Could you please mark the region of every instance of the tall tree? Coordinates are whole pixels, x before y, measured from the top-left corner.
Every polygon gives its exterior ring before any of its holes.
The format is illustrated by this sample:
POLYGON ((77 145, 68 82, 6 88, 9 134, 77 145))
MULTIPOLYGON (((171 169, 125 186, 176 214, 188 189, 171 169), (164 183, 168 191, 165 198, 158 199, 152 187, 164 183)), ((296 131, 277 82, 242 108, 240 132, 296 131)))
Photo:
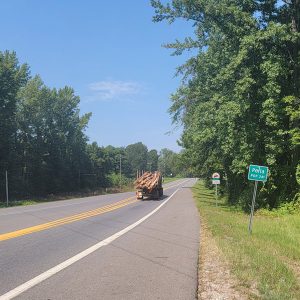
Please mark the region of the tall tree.
POLYGON ((0 52, 0 190, 1 196, 4 195, 4 174, 5 170, 10 169, 14 166, 16 141, 15 135, 17 130, 16 119, 16 112, 18 100, 17 95, 20 88, 24 86, 29 76, 29 70, 27 64, 20 65, 15 52, 10 52, 6 51, 4 52, 0 52))
POLYGON ((148 170, 152 171, 156 171, 158 168, 158 155, 157 150, 153 149, 149 151, 147 155, 147 162, 148 170))
POLYGON ((42 193, 69 190, 78 186, 82 169, 82 163, 84 159, 87 139, 83 131, 87 125, 90 115, 90 113, 80 117, 78 107, 79 99, 71 88, 67 87, 57 90, 46 87, 40 78, 36 75, 19 93, 20 101, 18 112, 18 139, 20 143, 20 159, 24 167, 25 177, 28 172, 31 176, 27 178, 29 190, 42 193))
POLYGON ((164 175, 162 176, 175 176, 178 174, 177 171, 177 160, 178 154, 171 150, 166 148, 163 148, 160 152, 159 156, 158 167, 159 171, 164 175))
POLYGON ((130 165, 131 177, 135 177, 137 169, 138 170, 146 170, 147 168, 147 156, 148 150, 146 146, 141 142, 136 143, 128 145, 125 150, 126 151, 126 155, 129 165, 130 165))
POLYGON ((213 171, 220 171, 228 180, 226 185, 231 203, 243 202, 246 208, 249 197, 249 185, 246 178, 247 166, 251 163, 268 165, 271 170, 270 178, 261 190, 259 197, 259 202, 261 206, 276 207, 280 202, 292 199, 299 189, 296 179, 296 171, 299 164, 299 145, 296 141, 298 136, 299 120, 297 115, 299 111, 300 85, 299 69, 300 57, 299 43, 300 39, 299 28, 299 0, 281 1, 260 0, 236 1, 223 0, 219 1, 207 0, 188 1, 184 0, 174 0, 164 5, 159 1, 151 1, 156 13, 154 21, 166 20, 173 22, 180 17, 189 20, 196 30, 193 38, 187 37, 183 42, 177 41, 166 46, 175 50, 174 54, 180 54, 185 50, 193 48, 199 52, 178 69, 179 73, 185 75, 182 84, 172 97, 173 103, 170 111, 173 115, 174 121, 182 122, 184 127, 182 143, 199 175, 209 178, 213 171))

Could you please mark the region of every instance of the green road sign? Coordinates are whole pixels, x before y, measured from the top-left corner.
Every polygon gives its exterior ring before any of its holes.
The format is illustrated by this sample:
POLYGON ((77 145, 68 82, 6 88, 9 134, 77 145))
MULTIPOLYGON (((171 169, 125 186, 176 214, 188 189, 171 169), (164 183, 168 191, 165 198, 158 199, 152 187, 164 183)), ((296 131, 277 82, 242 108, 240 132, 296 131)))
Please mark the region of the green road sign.
POLYGON ((213 178, 212 180, 212 184, 220 184, 220 179, 217 179, 213 178))
POLYGON ((248 180, 259 181, 266 181, 268 176, 268 167, 265 166, 251 165, 249 166, 248 179, 248 180))

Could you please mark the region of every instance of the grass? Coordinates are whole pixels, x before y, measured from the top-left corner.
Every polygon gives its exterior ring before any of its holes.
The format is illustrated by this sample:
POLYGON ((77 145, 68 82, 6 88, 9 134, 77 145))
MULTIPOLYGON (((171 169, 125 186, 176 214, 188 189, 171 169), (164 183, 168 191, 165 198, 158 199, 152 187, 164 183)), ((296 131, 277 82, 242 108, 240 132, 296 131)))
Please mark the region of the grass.
POLYGON ((253 298, 278 300, 291 299, 300 299, 300 214, 277 216, 270 216, 262 215, 254 216, 253 231, 252 235, 249 235, 248 228, 249 216, 238 209, 229 207, 225 203, 225 199, 219 199, 217 208, 215 203, 214 192, 205 188, 203 182, 199 181, 193 188, 194 196, 202 219, 206 224, 213 237, 216 241, 219 248, 231 267, 232 272, 235 274, 242 287, 248 289, 249 299, 253 298))
MULTIPOLYGON (((122 186, 122 190, 118 187, 112 188, 108 188, 106 189, 104 188, 93 191, 85 191, 53 195, 37 198, 28 199, 24 200, 17 200, 9 201, 9 207, 18 206, 23 206, 30 205, 47 202, 63 200, 77 198, 87 197, 91 196, 107 194, 125 192, 131 192, 135 190, 133 184, 130 184, 122 186)), ((164 184, 181 179, 178 177, 166 177, 165 176, 163 185, 164 184)), ((6 202, 1 202, 0 200, 0 208, 4 208, 8 206, 6 206, 6 202)))
MULTIPOLYGON (((38 200, 22 200, 18 201, 10 201, 8 205, 8 207, 19 206, 31 205, 34 204, 41 203, 44 201, 38 200)), ((2 202, 0 202, 0 208, 2 208, 7 207, 6 203, 2 202)), ((45 200, 44 202, 46 202, 45 200)))
POLYGON ((164 181, 163 184, 164 184, 175 181, 179 179, 181 179, 181 177, 164 177, 164 181))
MULTIPOLYGON (((9 207, 18 206, 23 206, 36 204, 48 202, 64 200, 77 198, 81 198, 99 195, 116 193, 125 192, 129 192, 134 190, 134 188, 132 184, 128 185, 124 185, 120 190, 120 187, 100 188, 96 190, 87 190, 83 191, 73 192, 58 194, 52 194, 47 196, 41 197, 37 197, 28 199, 12 200, 9 201, 9 207)), ((4 208, 7 207, 6 202, 0 202, 0 208, 4 208)))

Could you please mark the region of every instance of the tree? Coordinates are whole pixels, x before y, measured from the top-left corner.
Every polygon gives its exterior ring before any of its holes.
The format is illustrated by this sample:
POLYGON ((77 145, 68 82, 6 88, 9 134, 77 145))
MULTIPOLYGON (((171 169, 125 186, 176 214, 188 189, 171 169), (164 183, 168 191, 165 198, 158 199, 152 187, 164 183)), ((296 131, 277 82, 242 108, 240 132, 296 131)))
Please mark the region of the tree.
POLYGON ((21 87, 25 85, 29 77, 29 70, 27 64, 20 65, 15 52, 11 52, 5 51, 4 53, 0 52, 0 187, 1 195, 4 195, 4 171, 14 167, 15 157, 16 140, 15 135, 17 130, 16 119, 16 111, 18 103, 17 93, 21 87))
POLYGON ((84 168, 83 162, 86 156, 86 147, 87 139, 83 131, 87 125, 90 114, 79 116, 79 97, 75 96, 73 89, 67 87, 58 90, 49 88, 45 86, 40 77, 36 76, 19 92, 20 102, 17 115, 18 125, 17 137, 19 142, 19 150, 20 164, 22 164, 24 174, 29 191, 42 194, 46 193, 70 190, 81 186, 80 174, 84 168), (30 177, 25 175, 30 173, 30 177))
POLYGON ((168 148, 164 148, 160 151, 158 165, 159 170, 163 175, 164 176, 174 176, 176 175, 174 171, 174 163, 176 158, 176 153, 171 150, 167 149, 168 148))
POLYGON ((20 66, 15 53, 0 52, 0 181, 1 195, 5 195, 5 170, 9 170, 10 188, 12 198, 36 195, 41 196, 63 192, 68 192, 81 189, 105 187, 117 184, 128 184, 136 174, 136 170, 146 170, 148 166, 157 169, 157 150, 148 151, 147 147, 141 142, 118 148, 111 146, 101 147, 95 142, 89 145, 85 130, 92 113, 80 115, 79 106, 80 99, 71 87, 66 87, 59 89, 52 89, 46 86, 39 75, 29 79, 29 69, 26 64, 20 66))
POLYGON ((128 145, 125 150, 127 159, 130 167, 130 173, 131 177, 135 177, 136 175, 136 171, 139 170, 147 170, 147 158, 148 150, 146 146, 141 142, 136 143, 128 145))
POLYGON ((158 168, 158 155, 157 150, 153 149, 149 151, 147 155, 147 164, 148 170, 152 171, 156 171, 158 168))
POLYGON ((296 179, 296 171, 299 164, 299 144, 295 144, 298 134, 299 125, 297 116, 291 113, 291 109, 299 113, 300 84, 300 49, 299 18, 300 4, 299 0, 283 1, 226 1, 201 0, 195 1, 175 0, 164 5, 159 1, 151 1, 156 13, 154 21, 166 20, 172 23, 179 17, 191 21, 195 29, 195 36, 186 38, 183 42, 177 41, 166 46, 174 50, 175 55, 192 48, 197 49, 198 53, 178 69, 178 73, 184 75, 182 84, 172 96, 172 105, 170 109, 174 121, 183 123, 184 129, 181 141, 198 175, 208 179, 214 171, 219 171, 227 180, 226 188, 229 194, 230 203, 242 202, 246 208, 250 199, 248 182, 246 176, 249 163, 267 164, 272 170, 268 181, 261 190, 259 196, 259 205, 269 207, 276 207, 283 201, 291 200, 299 189, 296 179))
POLYGON ((89 162, 90 167, 88 169, 87 178, 91 183, 92 187, 102 186, 100 187, 105 187, 109 185, 109 181, 107 177, 113 170, 109 151, 103 147, 99 147, 95 141, 91 144, 87 144, 87 151, 89 162))

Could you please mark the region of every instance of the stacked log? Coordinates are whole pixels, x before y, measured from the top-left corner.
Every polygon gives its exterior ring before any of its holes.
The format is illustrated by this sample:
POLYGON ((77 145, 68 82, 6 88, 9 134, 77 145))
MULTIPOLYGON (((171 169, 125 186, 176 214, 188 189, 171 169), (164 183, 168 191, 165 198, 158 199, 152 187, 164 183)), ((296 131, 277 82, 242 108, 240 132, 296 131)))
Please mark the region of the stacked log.
POLYGON ((149 172, 146 172, 135 181, 135 185, 136 189, 142 189, 146 190, 150 193, 152 192, 154 188, 158 186, 161 175, 161 173, 157 171, 153 173, 149 172))

